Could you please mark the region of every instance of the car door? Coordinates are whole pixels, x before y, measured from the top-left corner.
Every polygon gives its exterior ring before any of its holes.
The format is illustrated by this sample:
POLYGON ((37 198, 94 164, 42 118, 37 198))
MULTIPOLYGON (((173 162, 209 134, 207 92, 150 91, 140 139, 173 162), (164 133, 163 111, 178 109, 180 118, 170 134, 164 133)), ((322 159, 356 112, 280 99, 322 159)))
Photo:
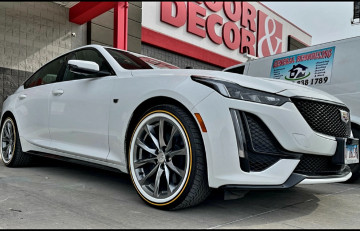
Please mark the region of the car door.
POLYGON ((65 57, 65 55, 47 64, 39 70, 24 83, 24 90, 17 95, 18 98, 15 105, 15 113, 20 137, 25 139, 34 145, 47 148, 51 146, 51 140, 48 127, 49 98, 54 83, 59 80, 62 75, 65 57))
POLYGON ((54 84, 50 96, 49 127, 54 149, 73 155, 85 157, 100 160, 105 160, 109 152, 108 137, 108 128, 109 108, 111 100, 110 94, 116 75, 100 52, 93 48, 87 48, 76 51, 67 59, 73 59, 91 61, 98 63, 101 71, 106 71, 110 73, 109 76, 101 77, 91 76, 87 76, 71 72, 67 65, 62 81, 54 84))

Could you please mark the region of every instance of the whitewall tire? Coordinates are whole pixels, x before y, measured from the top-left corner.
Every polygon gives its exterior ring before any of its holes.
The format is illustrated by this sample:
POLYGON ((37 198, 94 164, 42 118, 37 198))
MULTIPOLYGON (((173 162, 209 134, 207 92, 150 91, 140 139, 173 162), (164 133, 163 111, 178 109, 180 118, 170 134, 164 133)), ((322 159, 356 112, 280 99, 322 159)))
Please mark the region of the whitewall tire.
POLYGON ((193 118, 183 109, 177 106, 171 105, 160 105, 148 110, 140 120, 135 128, 131 138, 128 158, 130 175, 136 190, 141 198, 147 203, 155 207, 163 209, 178 209, 192 206, 197 204, 204 200, 208 196, 210 191, 207 180, 205 152, 200 132, 193 118))

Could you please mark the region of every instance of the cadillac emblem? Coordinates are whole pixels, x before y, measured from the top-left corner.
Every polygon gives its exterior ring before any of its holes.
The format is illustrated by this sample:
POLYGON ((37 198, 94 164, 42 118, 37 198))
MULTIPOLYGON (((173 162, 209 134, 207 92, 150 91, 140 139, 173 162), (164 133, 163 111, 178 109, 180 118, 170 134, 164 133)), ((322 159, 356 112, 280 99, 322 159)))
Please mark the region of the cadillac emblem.
POLYGON ((341 111, 340 109, 341 119, 344 123, 348 123, 350 118, 349 119, 350 115, 349 117, 349 112, 342 110, 341 111))

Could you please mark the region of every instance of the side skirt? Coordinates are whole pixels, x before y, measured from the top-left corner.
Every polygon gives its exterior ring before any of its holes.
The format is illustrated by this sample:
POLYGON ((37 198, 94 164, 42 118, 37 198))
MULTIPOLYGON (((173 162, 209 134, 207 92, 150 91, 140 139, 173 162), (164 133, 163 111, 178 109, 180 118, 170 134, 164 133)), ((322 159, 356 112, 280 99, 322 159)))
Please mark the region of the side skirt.
POLYGON ((92 167, 96 168, 110 171, 115 172, 124 173, 118 169, 114 167, 106 166, 103 165, 90 162, 76 159, 68 157, 51 154, 37 151, 28 151, 27 154, 39 156, 54 159, 64 161, 81 165, 92 167))

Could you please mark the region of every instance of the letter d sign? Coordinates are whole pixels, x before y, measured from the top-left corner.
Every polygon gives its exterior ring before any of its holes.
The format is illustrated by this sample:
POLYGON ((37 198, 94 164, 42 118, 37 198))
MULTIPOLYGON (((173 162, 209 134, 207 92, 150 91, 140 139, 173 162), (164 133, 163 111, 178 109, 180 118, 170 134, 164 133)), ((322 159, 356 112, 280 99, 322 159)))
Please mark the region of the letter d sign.
POLYGON ((186 6, 185 2, 161 2, 161 15, 160 17, 161 21, 169 24, 176 27, 180 27, 184 25, 186 22, 186 6), (175 14, 173 17, 173 4, 175 7, 175 14))

